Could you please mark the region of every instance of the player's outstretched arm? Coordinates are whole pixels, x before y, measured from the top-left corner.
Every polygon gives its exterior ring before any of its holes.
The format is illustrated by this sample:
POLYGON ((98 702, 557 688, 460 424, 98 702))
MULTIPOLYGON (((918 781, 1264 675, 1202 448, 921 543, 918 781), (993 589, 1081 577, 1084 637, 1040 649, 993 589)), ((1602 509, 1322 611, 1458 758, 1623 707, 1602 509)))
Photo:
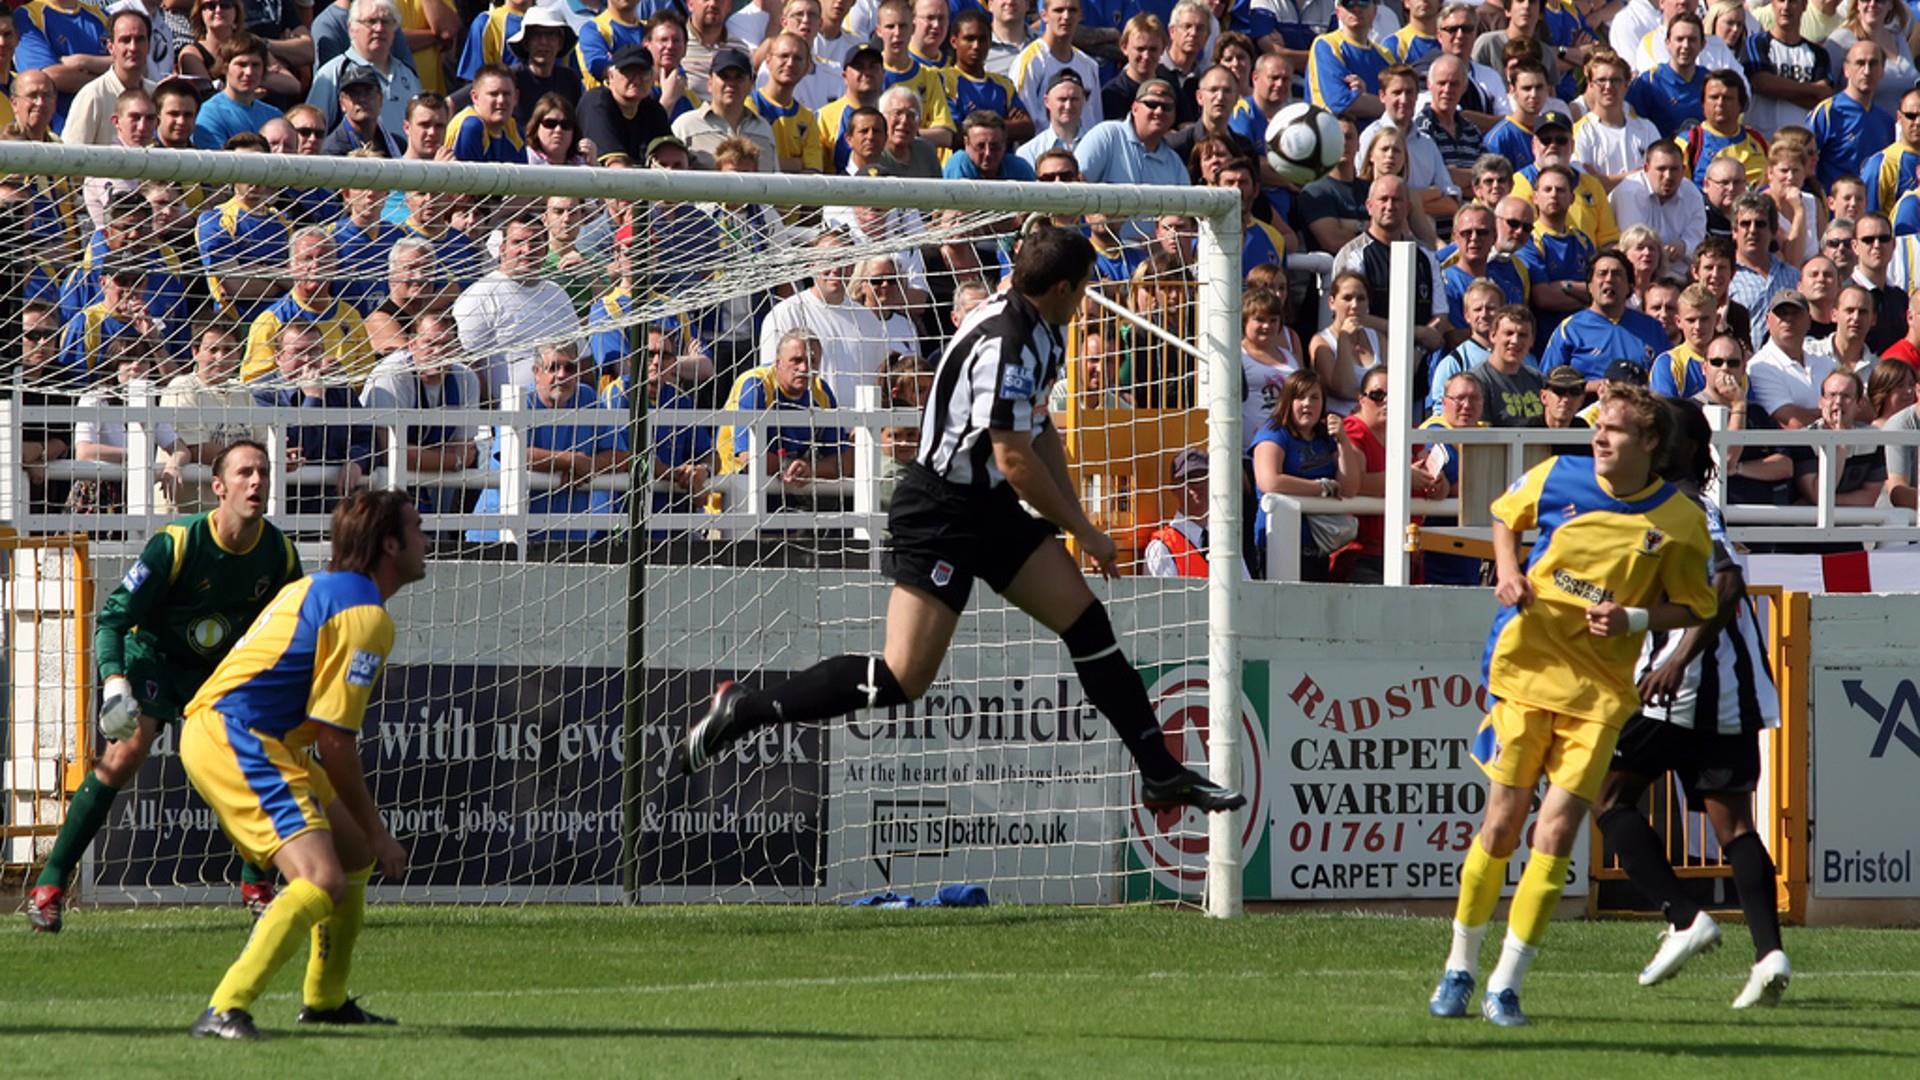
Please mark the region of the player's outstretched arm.
POLYGON ((334 788, 340 804, 366 834, 383 875, 395 881, 405 873, 408 852, 387 831, 367 786, 353 732, 322 725, 314 743, 320 752, 322 765, 334 788))

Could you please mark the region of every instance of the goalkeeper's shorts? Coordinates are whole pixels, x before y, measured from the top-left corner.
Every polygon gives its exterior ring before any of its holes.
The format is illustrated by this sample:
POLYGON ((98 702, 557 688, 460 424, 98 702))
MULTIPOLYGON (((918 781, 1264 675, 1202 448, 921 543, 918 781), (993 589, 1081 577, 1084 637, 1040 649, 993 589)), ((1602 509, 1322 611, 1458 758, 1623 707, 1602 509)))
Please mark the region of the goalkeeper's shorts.
POLYGON ((889 509, 887 546, 883 554, 883 570, 894 582, 929 592, 956 613, 964 611, 976 577, 998 593, 1006 589, 1034 551, 1057 536, 1057 527, 1026 512, 1008 484, 981 489, 950 484, 917 462, 909 467, 896 489, 889 509))
POLYGON ((291 749, 278 739, 230 723, 216 711, 205 708, 188 716, 182 728, 180 756, 192 785, 218 816, 223 831, 242 856, 254 864, 266 868, 285 843, 310 831, 330 828, 327 808, 337 796, 321 766, 305 749, 291 749))

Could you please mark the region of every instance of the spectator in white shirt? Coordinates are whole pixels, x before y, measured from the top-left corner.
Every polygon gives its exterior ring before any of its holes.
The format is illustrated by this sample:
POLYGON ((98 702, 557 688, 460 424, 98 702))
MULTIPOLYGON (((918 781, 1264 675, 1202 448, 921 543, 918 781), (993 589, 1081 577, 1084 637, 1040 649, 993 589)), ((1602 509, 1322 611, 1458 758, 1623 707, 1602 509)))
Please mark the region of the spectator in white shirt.
POLYGON ((1640 223, 1650 227, 1664 240, 1669 262, 1683 266, 1706 234, 1706 206, 1703 193, 1686 175, 1683 153, 1672 143, 1660 139, 1647 148, 1642 169, 1625 177, 1608 197, 1617 225, 1623 230, 1640 223))
POLYGON ((1405 175, 1408 184, 1420 193, 1422 209, 1435 220, 1450 220, 1458 204, 1459 189, 1453 180, 1438 146, 1432 138, 1418 130, 1413 123, 1421 88, 1419 75, 1408 65, 1395 65, 1385 70, 1380 77, 1380 97, 1383 107, 1382 115, 1361 132, 1357 161, 1368 161, 1372 142, 1384 130, 1398 130, 1403 134, 1408 158, 1405 175))
MULTIPOLYGON (((772 367, 780 340, 789 331, 805 329, 822 342, 822 354, 817 373, 830 386, 836 400, 851 407, 860 386, 878 386, 887 350, 887 329, 880 319, 871 311, 851 299, 846 286, 850 265, 830 262, 815 269, 812 286, 778 303, 764 320, 760 332, 760 365, 772 367)), ((837 230, 828 230, 816 240, 814 247, 823 251, 819 258, 831 258, 823 253, 848 246, 848 239, 837 230)))
POLYGON ((1652 123, 1629 113, 1625 104, 1625 93, 1633 75, 1626 62, 1616 56, 1606 54, 1590 59, 1586 67, 1588 112, 1573 127, 1574 159, 1582 171, 1596 177, 1609 192, 1642 164, 1647 148, 1662 138, 1652 123))
MULTIPOLYGON (((376 366, 361 393, 361 405, 373 408, 408 410, 476 408, 482 405, 479 381, 469 368, 451 358, 460 348, 454 321, 444 313, 429 311, 414 320, 407 348, 384 357, 376 366)), ((422 511, 457 512, 464 497, 463 488, 430 485, 438 475, 473 468, 478 462, 477 427, 460 424, 410 424, 407 429, 405 469, 422 511)))
POLYGON ((1834 369, 1832 358, 1806 349, 1805 340, 1810 323, 1809 305, 1799 290, 1788 288, 1773 293, 1766 319, 1770 339, 1749 361, 1750 400, 1761 407, 1783 429, 1800 429, 1819 419, 1821 381, 1834 369))
POLYGON ((540 277, 540 264, 545 248, 546 228, 539 209, 520 210, 502 229, 499 266, 466 289, 454 303, 453 312, 462 351, 475 358, 485 402, 495 401, 509 385, 532 386, 536 344, 579 334, 581 325, 568 294, 558 285, 540 277))

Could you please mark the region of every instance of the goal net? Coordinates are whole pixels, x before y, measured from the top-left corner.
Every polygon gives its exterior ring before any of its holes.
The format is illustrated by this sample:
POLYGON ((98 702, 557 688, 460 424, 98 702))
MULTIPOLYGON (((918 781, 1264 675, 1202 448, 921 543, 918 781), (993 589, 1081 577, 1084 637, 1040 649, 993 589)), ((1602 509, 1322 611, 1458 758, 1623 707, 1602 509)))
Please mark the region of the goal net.
MULTIPOLYGON (((995 901, 1098 903, 1201 898, 1224 914, 1238 901, 1239 850, 1264 832, 1263 812, 1206 820, 1142 811, 1131 760, 1089 701, 1056 637, 981 585, 935 685, 920 702, 827 725, 767 729, 692 779, 672 770, 672 746, 721 681, 762 685, 829 655, 880 651, 890 586, 880 573, 887 503, 918 441, 919 414, 944 345, 970 309, 1001 289, 1023 229, 1083 229, 1102 252, 1093 296, 1065 335, 1072 359, 1050 407, 1087 509, 1119 541, 1125 574, 1097 588, 1181 758, 1232 783, 1255 785, 1265 723, 1224 633, 1231 589, 1210 588, 1161 529, 1178 515, 1211 520, 1216 554, 1239 538, 1237 407, 1208 409, 1238 331, 1238 207, 1221 192, 413 163, 240 154, 153 153, 0 143, 0 315, 16 365, 0 445, 0 507, 19 532, 84 531, 99 602, 113 591, 155 529, 214 505, 211 462, 221 447, 249 437, 269 448, 269 517, 294 538, 308 573, 325 568, 326 516, 343 491, 366 485, 413 491, 434 547, 427 577, 389 603, 400 635, 360 743, 377 801, 413 865, 383 896, 420 901, 849 901, 891 893, 925 899, 945 885, 980 884, 995 901), (1231 482, 1206 492, 1207 461, 1236 463, 1231 482)), ((237 875, 230 848, 185 780, 169 730, 89 855, 81 887, 103 901, 226 900, 237 875)), ((205 660, 244 629, 208 618, 178 631, 205 660)))

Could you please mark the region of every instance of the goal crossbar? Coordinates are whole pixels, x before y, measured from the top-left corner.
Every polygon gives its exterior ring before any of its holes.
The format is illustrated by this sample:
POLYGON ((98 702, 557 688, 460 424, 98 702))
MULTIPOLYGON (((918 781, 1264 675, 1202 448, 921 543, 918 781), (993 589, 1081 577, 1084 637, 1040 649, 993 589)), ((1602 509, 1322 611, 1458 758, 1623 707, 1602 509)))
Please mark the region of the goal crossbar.
POLYGON ((1238 222, 1240 207, 1238 193, 1224 189, 1138 185, 1031 183, 1004 181, 852 177, 408 161, 387 159, 190 151, 156 151, 111 147, 0 141, 0 172, 200 183, 367 188, 500 196, 560 196, 644 202, 744 201, 779 206, 837 205, 930 210, 1001 211, 1024 214, 1103 214, 1128 217, 1173 214, 1238 222))

